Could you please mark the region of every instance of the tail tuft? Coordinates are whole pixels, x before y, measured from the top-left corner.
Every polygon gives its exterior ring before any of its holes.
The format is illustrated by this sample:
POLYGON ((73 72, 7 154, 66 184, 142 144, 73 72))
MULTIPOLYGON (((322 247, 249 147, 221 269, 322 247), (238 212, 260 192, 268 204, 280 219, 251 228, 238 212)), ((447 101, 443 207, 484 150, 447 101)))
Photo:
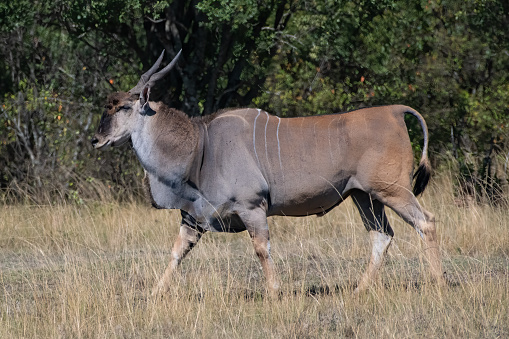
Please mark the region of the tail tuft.
POLYGON ((421 161, 418 168, 413 177, 415 179, 415 183, 413 188, 413 192, 416 197, 422 193, 425 189, 429 182, 429 181, 431 174, 431 166, 427 158, 428 157, 421 159, 421 161))

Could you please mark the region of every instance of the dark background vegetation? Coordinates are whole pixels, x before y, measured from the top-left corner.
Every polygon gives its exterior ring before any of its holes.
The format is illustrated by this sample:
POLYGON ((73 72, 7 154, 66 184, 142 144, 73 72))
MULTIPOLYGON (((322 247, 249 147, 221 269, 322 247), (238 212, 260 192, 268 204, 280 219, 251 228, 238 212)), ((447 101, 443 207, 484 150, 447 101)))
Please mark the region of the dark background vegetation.
MULTIPOLYGON (((509 193, 507 182, 509 105, 509 2, 505 0, 359 0, 355 1, 301 0, 162 1, 122 0, 56 0, 52 1, 12 0, 0 3, 0 191, 4 201, 28 199, 38 202, 49 202, 60 197, 79 203, 91 198, 122 198, 138 191, 143 173, 128 145, 105 153, 94 151, 89 142, 98 122, 107 94, 117 90, 129 90, 164 48, 167 62, 182 48, 183 52, 179 65, 158 87, 157 98, 191 115, 205 115, 225 107, 259 107, 279 116, 298 116, 331 113, 369 106, 400 103, 414 107, 426 117, 430 133, 430 154, 435 170, 451 169, 458 179, 458 194, 467 193, 496 202, 509 193)), ((415 150, 419 151, 422 144, 422 131, 415 121, 409 119, 408 123, 415 150)))

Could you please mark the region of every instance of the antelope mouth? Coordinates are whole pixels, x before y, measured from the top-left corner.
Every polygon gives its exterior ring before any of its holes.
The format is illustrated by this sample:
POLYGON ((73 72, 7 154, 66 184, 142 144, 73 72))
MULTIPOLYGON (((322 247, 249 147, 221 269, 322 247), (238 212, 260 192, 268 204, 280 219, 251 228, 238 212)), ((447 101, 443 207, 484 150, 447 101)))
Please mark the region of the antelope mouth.
POLYGON ((103 150, 108 148, 113 145, 112 144, 111 140, 108 140, 106 141, 101 144, 97 144, 93 147, 98 150, 103 150))

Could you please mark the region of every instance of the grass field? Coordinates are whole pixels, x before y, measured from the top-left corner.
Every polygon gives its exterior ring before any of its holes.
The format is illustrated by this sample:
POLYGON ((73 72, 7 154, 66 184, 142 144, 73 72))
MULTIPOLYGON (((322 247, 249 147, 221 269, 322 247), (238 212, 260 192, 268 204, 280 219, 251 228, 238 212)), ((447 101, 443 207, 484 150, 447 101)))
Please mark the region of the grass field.
POLYGON ((421 242, 415 231, 393 214, 389 216, 395 232, 395 239, 377 283, 356 299, 351 292, 366 266, 370 251, 369 237, 353 204, 345 203, 323 218, 270 218, 272 252, 282 283, 280 298, 272 299, 267 296, 262 271, 247 234, 207 234, 183 262, 168 295, 155 299, 150 297, 151 287, 163 272, 169 260, 172 243, 178 231, 179 212, 152 209, 143 204, 129 203, 88 202, 84 205, 0 206, 0 338, 146 338, 231 337, 235 338, 410 337, 482 337, 509 338, 509 212, 504 209, 481 205, 458 207, 455 203, 451 179, 435 178, 421 200, 424 206, 436 215, 444 266, 453 285, 441 288, 429 281, 421 242))

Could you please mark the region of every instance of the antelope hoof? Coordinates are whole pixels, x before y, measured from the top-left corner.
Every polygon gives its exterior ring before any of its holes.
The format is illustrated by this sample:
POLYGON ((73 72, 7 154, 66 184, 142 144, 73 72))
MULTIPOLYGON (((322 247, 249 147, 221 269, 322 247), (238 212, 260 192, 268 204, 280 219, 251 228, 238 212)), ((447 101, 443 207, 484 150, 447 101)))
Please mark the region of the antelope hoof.
POLYGON ((272 282, 267 285, 267 288, 269 296, 272 298, 278 297, 280 293, 280 286, 279 282, 275 281, 277 282, 272 282))
POLYGON ((152 288, 151 296, 154 298, 165 294, 168 292, 169 288, 164 282, 160 281, 152 288))

